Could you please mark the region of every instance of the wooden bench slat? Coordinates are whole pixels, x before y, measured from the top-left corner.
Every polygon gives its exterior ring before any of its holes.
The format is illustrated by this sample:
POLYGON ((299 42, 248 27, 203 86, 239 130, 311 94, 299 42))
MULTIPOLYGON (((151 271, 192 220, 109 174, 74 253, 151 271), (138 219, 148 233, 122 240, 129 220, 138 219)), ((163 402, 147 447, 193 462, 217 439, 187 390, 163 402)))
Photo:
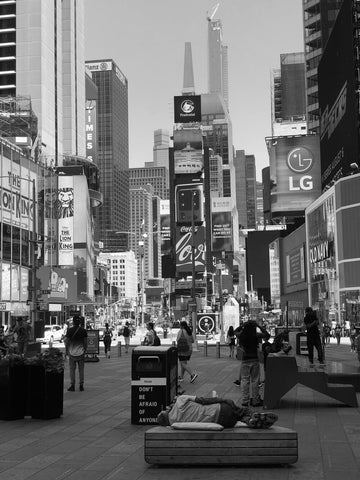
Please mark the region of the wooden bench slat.
MULTIPOLYGON (((240 447, 238 448, 234 447, 230 449, 217 447, 216 449, 205 447, 201 447, 194 449, 190 447, 188 448, 185 447, 180 449, 168 448, 161 448, 161 455, 166 456, 171 455, 175 457, 186 455, 186 456, 193 457, 213 454, 212 453, 212 449, 217 452, 213 455, 232 456, 242 455, 251 456, 287 455, 297 455, 297 447, 289 448, 285 447, 281 448, 277 447, 259 448, 254 448, 250 447, 240 447)), ((159 449, 148 446, 147 449, 147 455, 159 455, 159 449)))
POLYGON ((211 448, 220 448, 226 446, 226 448, 241 447, 246 447, 251 446, 255 448, 266 448, 270 445, 274 447, 284 448, 287 447, 297 447, 297 440, 273 440, 270 442, 262 440, 231 440, 214 440, 210 442, 207 439, 195 441, 191 439, 178 441, 178 440, 167 441, 159 440, 147 439, 146 444, 150 448, 165 448, 169 447, 174 448, 187 448, 185 447, 198 448, 204 447, 211 448))
POLYGON ((260 430, 245 428, 225 429, 221 431, 211 431, 175 430, 168 427, 154 427, 145 432, 145 446, 144 450, 146 462, 153 464, 206 465, 220 465, 271 464, 285 464, 296 463, 298 456, 298 440, 296 431, 280 427, 274 426, 269 429, 260 430))
POLYGON ((162 464, 187 465, 191 464, 202 465, 219 465, 224 464, 228 465, 251 464, 286 464, 295 463, 298 459, 298 455, 270 456, 266 456, 250 459, 246 457, 237 456, 219 457, 213 455, 211 456, 206 456, 192 457, 190 462, 189 458, 183 457, 175 457, 173 456, 165 457, 157 455, 155 456, 145 456, 146 462, 152 464, 162 464))

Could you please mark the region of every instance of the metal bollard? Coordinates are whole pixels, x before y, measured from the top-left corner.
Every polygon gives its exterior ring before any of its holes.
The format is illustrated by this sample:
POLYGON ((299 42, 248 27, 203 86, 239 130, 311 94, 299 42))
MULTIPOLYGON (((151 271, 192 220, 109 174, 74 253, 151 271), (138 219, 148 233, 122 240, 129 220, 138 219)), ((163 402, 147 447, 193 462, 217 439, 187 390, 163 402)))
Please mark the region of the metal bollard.
POLYGON ((207 356, 208 354, 208 345, 206 339, 204 342, 204 356, 207 356))
POLYGON ((118 357, 121 357, 122 354, 121 349, 121 341, 118 341, 117 345, 117 349, 118 357))
POLYGON ((176 341, 172 341, 172 346, 174 347, 178 346, 177 345, 176 341))
POLYGON ((219 358, 220 358, 220 342, 216 342, 216 357, 219 358))

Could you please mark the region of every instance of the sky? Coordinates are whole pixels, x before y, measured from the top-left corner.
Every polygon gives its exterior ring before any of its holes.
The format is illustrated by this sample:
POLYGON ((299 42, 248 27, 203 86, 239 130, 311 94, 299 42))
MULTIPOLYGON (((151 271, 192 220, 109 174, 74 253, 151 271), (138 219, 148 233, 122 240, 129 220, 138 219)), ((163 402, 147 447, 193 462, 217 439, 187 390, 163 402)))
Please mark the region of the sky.
POLYGON ((101 0, 85 0, 85 30, 86 60, 113 59, 128 80, 129 96, 129 167, 141 167, 152 159, 154 130, 162 128, 172 130, 173 97, 181 94, 183 83, 183 70, 185 42, 191 42, 196 94, 207 93, 207 15, 218 2, 219 6, 214 19, 221 19, 223 33, 223 42, 228 45, 229 57, 229 107, 233 130, 233 142, 234 148, 256 156, 257 180, 261 180, 261 170, 269 164, 267 151, 264 138, 271 135, 271 115, 270 78, 271 68, 280 68, 280 54, 303 51, 302 0, 101 0))

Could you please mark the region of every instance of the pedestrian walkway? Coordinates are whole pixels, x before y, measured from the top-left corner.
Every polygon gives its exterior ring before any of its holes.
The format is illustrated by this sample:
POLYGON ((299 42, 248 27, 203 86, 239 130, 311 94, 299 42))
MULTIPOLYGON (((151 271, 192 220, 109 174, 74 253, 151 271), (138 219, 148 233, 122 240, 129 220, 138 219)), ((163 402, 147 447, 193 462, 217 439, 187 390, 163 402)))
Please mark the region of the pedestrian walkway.
MULTIPOLYGON (((130 425, 131 393, 131 353, 116 357, 116 349, 112 348, 112 358, 108 359, 101 354, 99 362, 85 364, 85 391, 68 392, 69 370, 66 365, 64 392, 64 415, 58 420, 32 420, 0 421, 0 480, 49 480, 166 480, 170 477, 174 479, 199 480, 277 479, 282 480, 302 479, 331 480, 358 480, 360 473, 360 412, 358 408, 348 408, 327 397, 301 386, 295 387, 285 396, 276 412, 279 416, 278 425, 294 429, 298 432, 299 450, 299 461, 289 468, 277 467, 216 467, 156 468, 145 463, 143 449, 144 432, 151 426, 130 425)), ((214 347, 205 358, 201 345, 199 351, 194 353, 192 363, 199 376, 192 385, 187 378, 181 385, 187 393, 210 397, 214 389, 218 395, 240 401, 240 390, 232 382, 238 377, 240 362, 228 357, 228 350, 224 347, 221 358, 216 358, 214 347)), ((349 365, 359 366, 356 356, 345 343, 338 346, 332 343, 326 349, 327 361, 343 359, 349 365)))

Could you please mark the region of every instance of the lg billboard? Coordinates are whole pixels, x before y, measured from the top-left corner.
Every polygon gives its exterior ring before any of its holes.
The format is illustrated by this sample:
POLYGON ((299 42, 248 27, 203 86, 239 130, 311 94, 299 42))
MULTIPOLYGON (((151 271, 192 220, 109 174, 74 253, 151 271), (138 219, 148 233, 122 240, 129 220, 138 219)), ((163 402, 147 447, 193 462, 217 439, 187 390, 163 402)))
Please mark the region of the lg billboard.
POLYGON ((354 29, 352 7, 353 2, 349 0, 344 0, 331 34, 327 43, 318 68, 319 102, 321 117, 320 135, 321 161, 321 180, 323 189, 339 178, 348 174, 352 171, 350 164, 359 162, 358 103, 356 98, 354 44, 354 29))
POLYGON ((270 139, 268 145, 270 157, 271 209, 271 213, 272 217, 285 215, 290 213, 297 214, 303 214, 305 208, 321 194, 319 137, 315 135, 303 135, 305 136, 287 137, 279 137, 270 139))

